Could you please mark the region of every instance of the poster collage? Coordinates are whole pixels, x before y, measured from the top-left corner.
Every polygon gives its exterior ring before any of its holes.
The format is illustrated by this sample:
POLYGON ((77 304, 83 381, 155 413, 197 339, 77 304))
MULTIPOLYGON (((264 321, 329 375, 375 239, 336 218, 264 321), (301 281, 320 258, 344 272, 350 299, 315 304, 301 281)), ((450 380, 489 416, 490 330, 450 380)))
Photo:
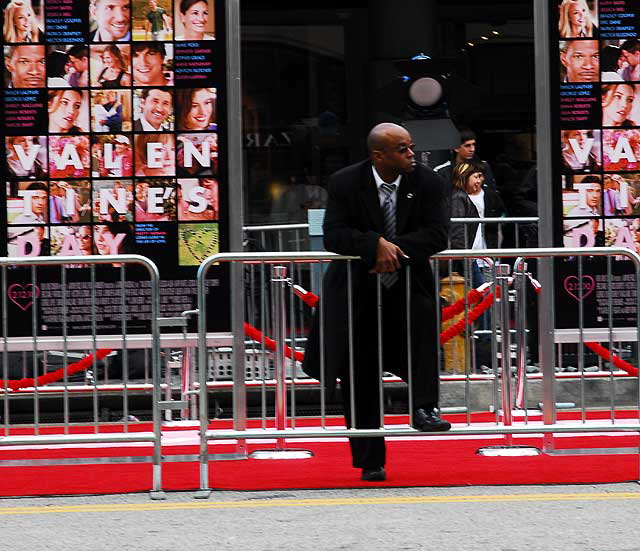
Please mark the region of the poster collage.
POLYGON ((5 166, 6 207, 3 213, 7 257, 53 255, 71 256, 136 253, 147 256, 175 277, 175 269, 198 266, 203 259, 219 251, 218 78, 216 67, 216 21, 214 0, 3 0, 2 8, 4 86, 1 100, 5 166))
POLYGON ((562 212, 564 245, 568 247, 603 246, 620 246, 640 252, 640 41, 638 37, 638 10, 640 3, 630 0, 563 0, 558 7, 560 89, 559 102, 560 142, 562 167, 562 212))
MULTIPOLYGON (((554 197, 555 245, 572 248, 614 246, 640 252, 640 40, 639 31, 640 0, 550 0, 552 89, 558 92, 551 105, 555 147, 554 166, 554 197)), ((615 326, 635 323, 636 307, 636 284, 631 265, 623 256, 616 256, 609 268, 601 258, 586 259, 582 281, 575 277, 575 268, 565 263, 556 265, 556 279, 560 290, 556 300, 584 304, 586 326, 607 326, 611 312, 615 326), (609 310, 608 298, 612 298, 613 308, 609 310)), ((556 326, 576 327, 577 318, 565 308, 558 308, 556 326)))

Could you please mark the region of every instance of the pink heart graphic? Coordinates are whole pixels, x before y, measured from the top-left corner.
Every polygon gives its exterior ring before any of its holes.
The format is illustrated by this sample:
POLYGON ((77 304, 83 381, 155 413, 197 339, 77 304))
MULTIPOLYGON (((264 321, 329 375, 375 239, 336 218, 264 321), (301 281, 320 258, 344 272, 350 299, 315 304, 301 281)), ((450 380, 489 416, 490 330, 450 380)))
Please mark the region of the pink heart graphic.
MULTIPOLYGON (((573 275, 565 278, 564 281, 564 287, 567 293, 576 300, 580 301, 580 287, 578 277, 573 275)), ((582 275, 582 298, 583 300, 591 294, 595 289, 595 281, 593 277, 588 275, 582 275)))
POLYGON ((40 288, 32 284, 23 285, 18 283, 10 285, 7 292, 9 299, 13 302, 24 311, 25 311, 33 304, 34 294, 37 299, 40 295, 40 288))

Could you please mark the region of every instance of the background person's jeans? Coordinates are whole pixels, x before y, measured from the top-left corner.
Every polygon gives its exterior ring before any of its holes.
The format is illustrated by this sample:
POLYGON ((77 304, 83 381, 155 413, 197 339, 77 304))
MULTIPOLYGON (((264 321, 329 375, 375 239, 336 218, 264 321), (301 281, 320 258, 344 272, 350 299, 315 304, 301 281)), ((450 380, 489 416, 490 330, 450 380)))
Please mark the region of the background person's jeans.
MULTIPOLYGON (((483 271, 478 264, 478 260, 474 260, 471 265, 471 277, 473 289, 476 289, 485 282, 483 271)), ((476 329, 486 330, 491 328, 490 317, 490 307, 476 321, 476 329)))

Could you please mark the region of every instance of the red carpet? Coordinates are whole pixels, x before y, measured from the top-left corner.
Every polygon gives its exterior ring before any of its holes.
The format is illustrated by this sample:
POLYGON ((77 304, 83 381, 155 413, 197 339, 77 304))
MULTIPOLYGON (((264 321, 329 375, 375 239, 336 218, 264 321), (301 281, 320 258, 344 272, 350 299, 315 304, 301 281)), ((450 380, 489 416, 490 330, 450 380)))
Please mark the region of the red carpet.
MULTIPOLYGON (((476 454, 479 447, 503 444, 503 437, 487 438, 475 437, 457 438, 420 437, 416 438, 388 439, 387 482, 364 483, 359 480, 360 471, 350 466, 348 441, 291 441, 287 447, 313 450, 314 458, 304 460, 226 460, 210 462, 210 484, 212 488, 226 490, 262 490, 315 488, 400 487, 476 485, 610 483, 639 480, 639 453, 584 455, 541 455, 530 457, 489 457, 476 454)), ((136 463, 29 466, 15 465, 0 467, 0 496, 15 496, 123 493, 148 491, 151 487, 152 473, 151 463, 136 463)), ((101 446, 87 445, 0 449, 0 461, 19 460, 138 456, 149 457, 152 451, 149 445, 105 445, 101 446)), ((559 436, 554 439, 556 449, 579 448, 639 448, 640 440, 637 435, 608 433, 583 436, 559 436)), ((199 487, 197 461, 184 462, 165 462, 163 466, 163 485, 165 490, 195 490, 199 487)), ((197 454, 197 430, 193 427, 188 430, 168 429, 163 432, 163 455, 197 454)), ((514 445, 543 446, 540 437, 514 437, 514 445)), ((225 443, 210 444, 210 453, 233 453, 234 445, 225 443)), ((269 441, 248 444, 249 451, 274 447, 269 441)), ((229 422, 215 422, 214 426, 228 429, 229 422)), ((448 416, 459 423, 464 418, 448 416)))
MULTIPOLYGON (((391 487, 478 485, 540 484, 603 483, 638 480, 639 455, 573 456, 489 457, 476 454, 476 450, 483 445, 499 445, 501 440, 435 440, 418 439, 410 441, 388 441, 387 481, 375 485, 391 487)), ((340 442, 309 446, 316 454, 313 459, 296 461, 261 461, 251 460, 240 462, 224 461, 216 463, 210 471, 210 483, 215 489, 244 490, 369 487, 373 484, 359 481, 360 470, 351 468, 348 444, 340 442)), ((580 442, 572 442, 570 447, 582 447, 586 445, 601 447, 613 445, 607 437, 594 438, 579 438, 580 442)), ((515 444, 541 445, 539 439, 516 439, 515 444)), ((638 437, 627 437, 625 441, 626 446, 638 446, 638 437)), ((617 446, 623 443, 617 440, 625 437, 615 437, 617 446)))

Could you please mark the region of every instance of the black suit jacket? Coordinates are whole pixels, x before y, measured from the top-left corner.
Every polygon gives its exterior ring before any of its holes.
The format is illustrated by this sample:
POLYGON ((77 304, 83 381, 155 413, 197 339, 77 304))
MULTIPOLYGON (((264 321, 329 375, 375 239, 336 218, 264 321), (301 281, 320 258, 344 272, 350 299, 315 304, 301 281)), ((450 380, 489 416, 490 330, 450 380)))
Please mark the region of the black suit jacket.
MULTIPOLYGON (((383 215, 370 161, 368 160, 347 167, 331 176, 328 187, 328 199, 324 222, 324 245, 327 250, 343 255, 360 256, 361 260, 351 262, 351 289, 355 338, 358 347, 364 346, 376 332, 377 309, 376 275, 368 273, 375 264, 378 240, 384 233, 383 215)), ((412 173, 403 175, 397 192, 396 211, 396 243, 409 258, 405 264, 411 267, 411 307, 417 310, 417 319, 424 319, 422 324, 414 324, 413 338, 420 340, 425 331, 435 332, 434 299, 434 280, 429 261, 430 256, 446 248, 449 219, 445 182, 429 168, 418 165, 412 173)), ((348 358, 348 264, 344 261, 332 261, 324 278, 321 298, 324 320, 325 360, 324 364, 325 384, 331 389, 335 384, 335 378, 346 369, 348 358)), ((320 317, 317 310, 308 342, 303 368, 310 376, 320 379, 320 317)), ((398 327, 394 334, 384 336, 385 346, 389 349, 406 344, 406 327, 398 327)), ((407 269, 405 265, 400 271, 400 281, 396 284, 405 290, 407 269)), ((397 308, 407 308, 403 301, 398 301, 397 308)))

